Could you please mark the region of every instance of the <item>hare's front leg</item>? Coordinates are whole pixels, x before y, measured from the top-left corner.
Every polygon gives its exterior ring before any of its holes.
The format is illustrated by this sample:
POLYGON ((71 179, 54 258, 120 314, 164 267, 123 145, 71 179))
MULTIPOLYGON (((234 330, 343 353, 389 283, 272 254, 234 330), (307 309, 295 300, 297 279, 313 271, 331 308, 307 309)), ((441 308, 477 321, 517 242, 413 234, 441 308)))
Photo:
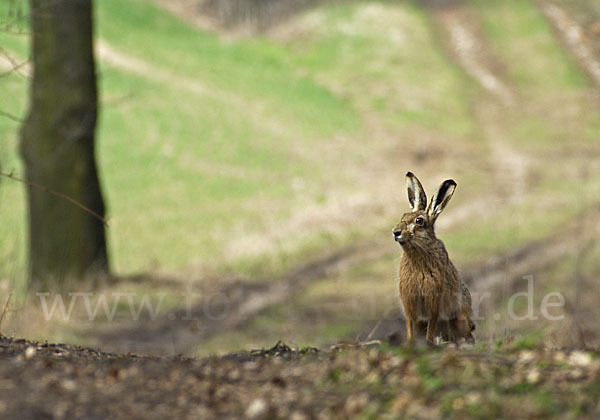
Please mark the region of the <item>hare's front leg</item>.
POLYGON ((439 314, 437 313, 432 313, 430 320, 428 321, 426 337, 427 342, 432 343, 430 344, 435 344, 434 341, 439 314))
POLYGON ((409 315, 405 315, 406 327, 407 341, 412 341, 413 339, 413 323, 412 319, 409 315))

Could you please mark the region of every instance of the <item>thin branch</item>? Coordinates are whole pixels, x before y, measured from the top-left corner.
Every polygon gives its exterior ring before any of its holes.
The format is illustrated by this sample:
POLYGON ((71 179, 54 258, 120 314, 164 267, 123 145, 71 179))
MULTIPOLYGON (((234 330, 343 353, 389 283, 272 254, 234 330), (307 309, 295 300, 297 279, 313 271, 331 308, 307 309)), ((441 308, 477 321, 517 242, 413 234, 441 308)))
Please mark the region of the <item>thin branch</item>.
POLYGON ((0 110, 0 115, 10 119, 11 120, 12 120, 19 123, 23 123, 24 121, 23 119, 19 117, 5 111, 0 110))
POLYGON ((17 64, 11 62, 12 68, 2 73, 0 73, 0 78, 3 77, 7 76, 12 73, 14 72, 20 76, 24 78, 28 78, 27 74, 23 73, 20 68, 27 66, 29 64, 29 60, 27 60, 17 64))
POLYGON ((17 181, 35 188, 53 195, 66 201, 67 201, 83 210, 97 219, 102 222, 103 225, 108 228, 108 220, 86 206, 66 195, 56 191, 48 187, 37 184, 34 183, 16 176, 12 173, 0 172, 0 176, 8 178, 17 181))
POLYGON ((385 318, 380 318, 379 320, 369 333, 366 338, 366 341, 372 340, 371 339, 375 331, 379 328, 382 323, 384 319, 385 318))
POLYGON ((5 316, 8 312, 9 305, 12 295, 12 293, 9 293, 8 297, 2 312, 0 315, 0 336, 1 334, 1 328, 3 320, 5 316))

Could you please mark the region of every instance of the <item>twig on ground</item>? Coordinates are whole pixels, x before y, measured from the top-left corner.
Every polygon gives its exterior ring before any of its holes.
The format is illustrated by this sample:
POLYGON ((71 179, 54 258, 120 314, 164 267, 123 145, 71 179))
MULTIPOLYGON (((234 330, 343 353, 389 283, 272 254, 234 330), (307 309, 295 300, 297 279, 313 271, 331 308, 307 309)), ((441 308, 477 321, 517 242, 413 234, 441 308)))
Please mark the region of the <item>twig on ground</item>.
POLYGON ((342 342, 332 345, 328 348, 331 350, 340 350, 352 348, 361 348, 371 346, 379 346, 382 344, 382 340, 369 340, 371 341, 342 342))

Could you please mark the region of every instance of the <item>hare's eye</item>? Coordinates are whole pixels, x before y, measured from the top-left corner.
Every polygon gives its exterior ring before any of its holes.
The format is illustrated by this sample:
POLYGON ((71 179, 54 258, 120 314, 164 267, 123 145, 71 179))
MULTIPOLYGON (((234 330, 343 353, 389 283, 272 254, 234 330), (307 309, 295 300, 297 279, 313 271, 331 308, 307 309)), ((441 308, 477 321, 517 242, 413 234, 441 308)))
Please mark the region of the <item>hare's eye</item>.
POLYGON ((415 223, 420 226, 423 226, 424 222, 424 218, 422 217, 418 217, 415 219, 415 223))

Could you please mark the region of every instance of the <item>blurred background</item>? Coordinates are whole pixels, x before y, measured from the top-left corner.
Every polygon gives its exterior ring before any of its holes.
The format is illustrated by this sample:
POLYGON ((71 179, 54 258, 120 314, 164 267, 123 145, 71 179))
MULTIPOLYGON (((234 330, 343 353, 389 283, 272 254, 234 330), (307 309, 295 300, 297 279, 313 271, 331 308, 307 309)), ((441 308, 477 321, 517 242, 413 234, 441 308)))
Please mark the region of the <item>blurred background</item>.
MULTIPOLYGON (((113 282, 99 286, 90 297, 91 306, 100 310, 92 322, 81 298, 66 319, 57 312, 46 320, 40 298, 27 288, 27 205, 24 185, 8 178, 0 178, 0 305, 5 308, 1 329, 4 334, 93 346, 109 351, 199 356, 269 346, 278 340, 300 347, 379 338, 401 327, 396 274, 401 251, 390 231, 409 208, 403 174, 413 170, 431 196, 441 181, 453 177, 459 186, 438 224, 437 232, 480 304, 477 337, 482 346, 512 340, 539 341, 549 346, 593 346, 599 343, 600 271, 600 3, 594 0, 437 0, 385 1, 251 0, 97 0, 94 4, 94 34, 99 112, 96 140, 97 163, 110 225, 106 231, 113 282), (511 294, 530 291, 526 276, 533 276, 532 316, 518 320, 506 313, 511 294), (540 313, 542 300, 552 291, 564 297, 564 305, 551 308, 552 321, 540 313), (144 302, 160 310, 132 315, 131 302, 139 309, 144 302), (104 316, 102 295, 115 316, 104 316)), ((2 0, 0 6, 0 166, 4 172, 24 173, 18 150, 20 125, 26 114, 31 67, 29 4, 21 0, 2 0)), ((528 296, 516 300, 514 313, 528 314, 528 296)), ((67 307, 80 286, 63 294, 67 307)))

